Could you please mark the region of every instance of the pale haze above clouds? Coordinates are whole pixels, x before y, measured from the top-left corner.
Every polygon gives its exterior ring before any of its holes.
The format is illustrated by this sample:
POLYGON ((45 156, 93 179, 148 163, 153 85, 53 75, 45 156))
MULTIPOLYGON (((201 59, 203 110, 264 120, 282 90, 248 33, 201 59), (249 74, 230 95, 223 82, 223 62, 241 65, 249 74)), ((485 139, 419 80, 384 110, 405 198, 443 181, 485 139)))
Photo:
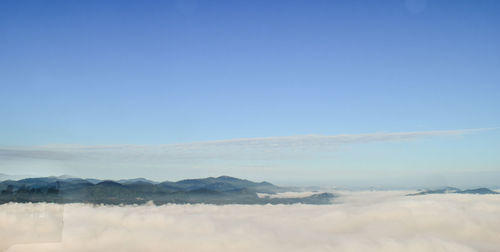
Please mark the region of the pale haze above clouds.
MULTIPOLYGON (((302 160, 307 160, 307 166, 312 167, 324 157, 332 158, 341 150, 360 144, 408 141, 423 138, 453 136, 459 136, 492 129, 464 129, 458 130, 358 134, 326 135, 310 135, 252 138, 248 138, 212 141, 155 145, 96 145, 54 144, 39 146, 0 146, 0 164, 2 168, 2 173, 13 174, 30 174, 36 176, 58 175, 65 174, 83 177, 114 178, 147 177, 155 180, 178 179, 193 177, 228 175, 238 176, 254 179, 271 179, 282 173, 284 169, 289 169, 302 160), (261 178, 255 174, 267 174, 261 178)), ((305 174, 310 174, 310 170, 306 171, 301 170, 301 177, 305 174)))
POLYGON ((382 192, 343 192, 335 205, 314 205, 191 205, 95 206, 80 204, 59 205, 47 204, 19 204, 13 203, 0 205, 0 245, 4 248, 17 237, 18 244, 10 247, 7 251, 12 252, 37 251, 413 251, 417 252, 426 251, 497 251, 500 247, 500 197, 496 195, 431 195, 410 197, 403 191, 382 192), (28 220, 37 212, 45 212, 39 220, 44 225, 32 225, 28 220), (46 243, 40 243, 39 237, 47 237, 46 243))

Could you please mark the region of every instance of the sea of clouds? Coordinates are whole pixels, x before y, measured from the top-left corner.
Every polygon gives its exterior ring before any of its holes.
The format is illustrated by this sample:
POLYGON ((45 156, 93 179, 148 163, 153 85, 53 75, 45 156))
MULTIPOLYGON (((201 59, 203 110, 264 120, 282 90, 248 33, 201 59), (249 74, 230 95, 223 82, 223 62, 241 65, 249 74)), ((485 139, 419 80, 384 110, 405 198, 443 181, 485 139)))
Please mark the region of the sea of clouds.
POLYGON ((336 204, 330 205, 189 205, 95 206, 83 204, 58 205, 54 204, 22 204, 12 203, 0 205, 0 248, 10 252, 19 251, 419 251, 500 251, 500 195, 446 195, 404 196, 407 192, 392 191, 388 192, 341 192, 336 204))

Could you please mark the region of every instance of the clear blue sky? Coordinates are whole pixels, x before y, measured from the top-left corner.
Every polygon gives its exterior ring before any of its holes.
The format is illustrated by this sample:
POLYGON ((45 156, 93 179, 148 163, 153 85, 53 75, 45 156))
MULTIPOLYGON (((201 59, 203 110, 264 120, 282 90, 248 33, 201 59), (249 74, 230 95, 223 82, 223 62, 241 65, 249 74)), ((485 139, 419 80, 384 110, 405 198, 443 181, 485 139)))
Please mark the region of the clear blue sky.
MULTIPOLYGON (((490 128, 500 126, 500 1, 473 0, 304 1, 16 1, 0 1, 0 146, 32 146, 52 144, 107 145, 114 144, 168 144, 230 139, 314 134, 325 135, 490 128)), ((499 131, 494 130, 465 135, 458 139, 448 137, 387 147, 387 143, 363 145, 336 159, 316 165, 321 172, 335 174, 334 163, 349 159, 341 164, 346 169, 356 169, 358 157, 385 149, 400 153, 396 167, 413 160, 429 160, 426 170, 444 166, 449 169, 468 162, 476 169, 499 171, 499 131)), ((394 161, 387 157, 369 164, 381 168, 394 161)), ((284 166, 292 161, 282 160, 275 166, 284 166)), ((13 172, 14 166, 9 164, 6 172, 13 172)), ((185 173, 193 177, 205 173, 185 173)))

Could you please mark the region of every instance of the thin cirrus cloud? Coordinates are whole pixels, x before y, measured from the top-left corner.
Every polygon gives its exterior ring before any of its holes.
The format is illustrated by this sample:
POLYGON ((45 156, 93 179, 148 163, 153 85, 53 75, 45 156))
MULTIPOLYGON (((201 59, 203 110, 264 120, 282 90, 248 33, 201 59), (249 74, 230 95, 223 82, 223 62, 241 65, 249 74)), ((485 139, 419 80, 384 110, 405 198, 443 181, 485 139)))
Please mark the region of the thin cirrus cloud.
POLYGON ((229 159, 276 159, 293 157, 297 158, 318 151, 333 151, 345 145, 380 142, 410 140, 427 137, 462 135, 492 129, 461 129, 457 130, 428 131, 404 132, 357 134, 326 135, 307 135, 253 138, 245 138, 225 140, 157 145, 78 145, 74 144, 66 145, 51 145, 24 147, 6 147, 0 148, 0 157, 5 160, 33 159, 54 160, 62 161, 83 159, 110 160, 114 159, 159 161, 174 160, 180 161, 212 158, 229 159))

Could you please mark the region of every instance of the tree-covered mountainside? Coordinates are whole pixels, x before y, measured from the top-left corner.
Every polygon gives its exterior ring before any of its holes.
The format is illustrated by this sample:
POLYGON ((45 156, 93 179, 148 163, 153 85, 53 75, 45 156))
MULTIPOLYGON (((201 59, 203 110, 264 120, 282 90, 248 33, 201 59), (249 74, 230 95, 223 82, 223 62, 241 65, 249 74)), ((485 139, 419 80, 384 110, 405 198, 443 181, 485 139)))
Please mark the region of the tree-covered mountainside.
POLYGON ((295 203, 314 204, 329 204, 335 196, 329 193, 319 193, 308 197, 294 198, 260 198, 256 193, 264 193, 271 194, 288 191, 289 189, 276 186, 267 182, 256 182, 225 176, 215 178, 211 177, 200 179, 191 179, 174 182, 167 181, 159 183, 140 178, 139 179, 121 180, 117 181, 60 177, 29 178, 15 181, 11 180, 0 182, 0 203, 15 202, 38 202, 116 204, 141 204, 152 201, 156 204, 176 203, 181 204, 195 203, 218 204, 291 204, 295 203))

